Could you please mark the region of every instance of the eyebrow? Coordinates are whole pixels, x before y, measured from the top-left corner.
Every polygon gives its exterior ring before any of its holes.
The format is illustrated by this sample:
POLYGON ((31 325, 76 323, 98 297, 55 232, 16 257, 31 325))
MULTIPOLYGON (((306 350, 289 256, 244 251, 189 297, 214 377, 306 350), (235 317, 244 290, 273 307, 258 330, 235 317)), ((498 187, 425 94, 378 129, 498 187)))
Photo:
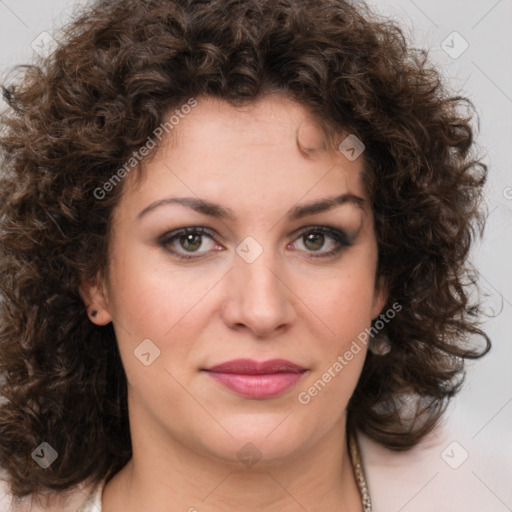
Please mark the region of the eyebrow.
MULTIPOLYGON (((236 217, 233 211, 229 208, 202 199, 189 197, 181 198, 167 198, 155 201, 138 213, 137 219, 141 218, 145 215, 163 205, 176 204, 180 204, 188 207, 199 213, 220 219, 234 221, 236 217)), ((297 205, 291 208, 287 214, 288 219, 293 221, 307 216, 327 211, 337 206, 347 204, 351 204, 364 210, 365 199, 353 194, 346 193, 340 195, 326 198, 301 205, 297 205)))

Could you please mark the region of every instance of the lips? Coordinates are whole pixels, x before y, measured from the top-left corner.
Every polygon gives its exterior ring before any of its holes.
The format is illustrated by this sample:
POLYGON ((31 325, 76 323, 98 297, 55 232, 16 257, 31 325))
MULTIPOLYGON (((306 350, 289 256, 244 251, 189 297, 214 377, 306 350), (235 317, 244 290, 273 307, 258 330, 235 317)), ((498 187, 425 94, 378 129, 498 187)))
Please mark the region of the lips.
POLYGON ((298 365, 283 359, 276 359, 259 362, 248 359, 237 359, 220 364, 207 369, 207 371, 222 373, 254 375, 284 373, 299 373, 305 371, 305 369, 298 365))
POLYGON ((241 396, 248 398, 259 399, 272 398, 280 395, 291 389, 308 370, 285 359, 276 359, 260 362, 248 359, 238 359, 216 365, 204 370, 213 380, 241 396))

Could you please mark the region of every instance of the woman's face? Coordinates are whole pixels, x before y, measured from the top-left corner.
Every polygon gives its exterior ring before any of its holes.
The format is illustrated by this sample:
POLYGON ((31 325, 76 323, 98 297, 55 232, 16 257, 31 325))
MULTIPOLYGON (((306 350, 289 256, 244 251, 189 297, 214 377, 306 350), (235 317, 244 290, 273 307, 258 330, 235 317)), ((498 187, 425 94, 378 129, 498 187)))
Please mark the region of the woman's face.
POLYGON ((101 324, 113 322, 128 383, 131 434, 135 446, 159 439, 163 448, 174 444, 218 460, 239 461, 247 449, 269 461, 300 454, 332 432, 339 433, 345 422, 345 409, 359 378, 367 349, 357 338, 382 311, 386 295, 376 290, 377 247, 371 208, 361 182, 362 156, 350 162, 340 151, 336 154, 319 149, 306 154, 296 144, 297 129, 302 147, 320 148, 322 132, 308 121, 305 108, 289 100, 270 95, 253 106, 237 109, 219 100, 201 99, 172 131, 172 135, 144 167, 140 182, 129 174, 122 198, 114 213, 109 278, 102 288, 89 287, 89 299, 101 308, 94 321, 101 324), (262 370, 266 375, 247 374, 255 369, 245 365, 207 371, 217 365, 239 359, 251 359, 254 363, 283 358, 300 368, 279 365, 262 370), (190 234, 179 233, 189 227, 190 234))

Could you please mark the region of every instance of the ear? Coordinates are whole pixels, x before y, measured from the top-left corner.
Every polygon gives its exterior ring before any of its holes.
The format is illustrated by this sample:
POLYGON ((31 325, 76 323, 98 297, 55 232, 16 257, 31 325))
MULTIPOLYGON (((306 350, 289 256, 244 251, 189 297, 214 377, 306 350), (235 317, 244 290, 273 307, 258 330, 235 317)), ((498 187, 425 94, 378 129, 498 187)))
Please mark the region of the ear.
POLYGON ((373 320, 381 314, 383 309, 387 302, 389 295, 387 284, 384 278, 382 276, 377 279, 374 293, 374 297, 372 307, 372 311, 371 316, 373 320))
POLYGON ((102 281, 99 277, 92 281, 83 281, 79 288, 79 292, 86 306, 89 319, 95 324, 101 326, 106 325, 112 321, 112 317, 110 314, 107 300, 104 291, 104 286, 102 281))

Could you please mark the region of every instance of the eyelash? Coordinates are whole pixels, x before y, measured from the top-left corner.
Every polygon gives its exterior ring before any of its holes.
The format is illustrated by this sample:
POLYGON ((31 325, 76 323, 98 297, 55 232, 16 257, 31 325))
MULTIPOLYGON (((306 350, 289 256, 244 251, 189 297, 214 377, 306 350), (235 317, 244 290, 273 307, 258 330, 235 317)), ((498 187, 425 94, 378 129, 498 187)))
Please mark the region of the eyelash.
MULTIPOLYGON (((325 258, 332 257, 336 255, 345 248, 353 245, 353 241, 348 237, 346 233, 338 229, 327 226, 311 226, 300 231, 294 239, 294 241, 310 233, 321 233, 326 235, 333 239, 338 245, 338 247, 330 251, 320 254, 322 255, 311 254, 311 258, 325 258)), ((210 230, 200 227, 190 227, 168 233, 159 239, 159 245, 167 251, 181 260, 203 259, 201 256, 184 255, 168 248, 171 243, 182 236, 193 234, 210 237, 213 241, 214 238, 210 230)))

